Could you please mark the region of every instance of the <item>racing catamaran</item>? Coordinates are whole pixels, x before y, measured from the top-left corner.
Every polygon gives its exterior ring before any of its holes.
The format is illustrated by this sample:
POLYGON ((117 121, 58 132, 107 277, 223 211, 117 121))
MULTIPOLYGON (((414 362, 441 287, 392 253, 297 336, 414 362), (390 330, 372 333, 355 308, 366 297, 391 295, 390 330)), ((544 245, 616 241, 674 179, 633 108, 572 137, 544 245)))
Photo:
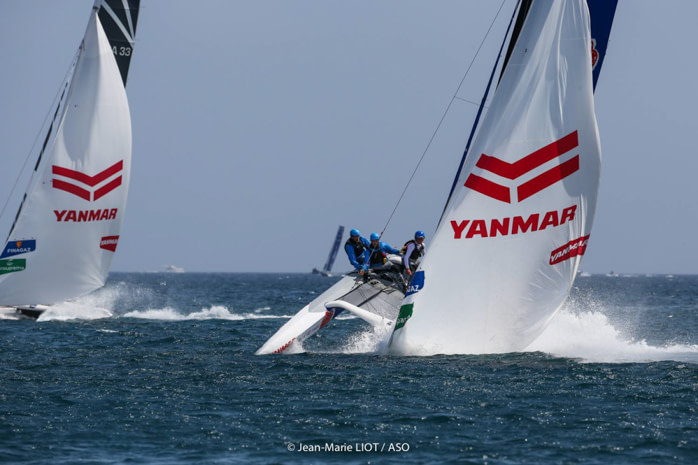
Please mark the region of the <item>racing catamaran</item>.
POLYGON ((393 289, 388 298, 377 300, 383 291, 367 295, 366 302, 355 299, 352 293, 366 287, 366 280, 348 275, 305 307, 260 348, 257 354, 297 351, 305 339, 324 326, 342 310, 348 310, 373 325, 388 327, 389 349, 392 353, 425 355, 441 353, 498 353, 524 350, 540 334, 568 296, 590 238, 599 184, 601 153, 592 93, 603 62, 617 1, 613 0, 529 0, 520 2, 512 18, 510 39, 499 80, 490 92, 499 63, 495 64, 436 233, 429 243, 424 258, 407 289, 393 289), (486 113, 483 103, 491 98, 486 113))

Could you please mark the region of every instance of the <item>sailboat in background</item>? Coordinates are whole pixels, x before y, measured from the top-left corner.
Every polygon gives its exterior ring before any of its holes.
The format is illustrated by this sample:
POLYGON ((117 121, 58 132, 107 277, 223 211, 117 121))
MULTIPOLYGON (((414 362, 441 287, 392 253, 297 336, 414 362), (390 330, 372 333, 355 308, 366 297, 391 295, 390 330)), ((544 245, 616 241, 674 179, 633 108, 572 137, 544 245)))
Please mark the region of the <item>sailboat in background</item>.
POLYGON ((387 328, 389 350, 393 353, 427 355, 441 353, 500 353, 524 350, 540 334, 568 296, 590 236, 599 184, 601 151, 593 103, 593 89, 603 61, 616 5, 616 0, 522 0, 511 20, 514 25, 499 81, 491 93, 491 85, 499 65, 495 64, 441 219, 424 257, 399 304, 387 300, 377 313, 358 304, 343 302, 347 290, 331 288, 309 305, 319 313, 324 309, 327 321, 320 325, 291 327, 291 323, 309 308, 304 308, 260 348, 257 353, 282 353, 326 325, 336 309, 346 309, 377 327, 387 328), (360 312, 390 315, 379 319, 360 312), (491 96, 491 104, 482 118, 486 102, 491 96))
POLYGON ((0 256, 0 306, 37 318, 46 306, 81 296, 102 287, 106 280, 119 239, 128 192, 131 163, 131 120, 125 89, 135 38, 140 0, 95 0, 86 31, 66 82, 29 182, 0 256))
POLYGON ((313 268, 312 273, 316 274, 320 274, 327 277, 332 277, 331 270, 332 268, 342 241, 344 230, 344 226, 340 225, 338 228, 333 245, 330 251, 327 261, 322 269, 313 268))

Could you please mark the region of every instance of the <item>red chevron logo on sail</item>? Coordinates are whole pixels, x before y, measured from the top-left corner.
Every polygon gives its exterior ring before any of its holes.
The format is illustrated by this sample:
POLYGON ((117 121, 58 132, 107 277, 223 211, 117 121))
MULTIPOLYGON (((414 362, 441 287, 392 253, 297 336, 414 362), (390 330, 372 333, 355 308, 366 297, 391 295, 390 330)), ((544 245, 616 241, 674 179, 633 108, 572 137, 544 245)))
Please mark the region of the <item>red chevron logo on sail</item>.
MULTIPOLYGON (((578 146, 578 132, 575 131, 530 154, 513 163, 509 163, 497 158, 483 153, 475 165, 481 169, 511 180, 515 180, 537 168, 547 162, 559 157, 578 146)), ((516 186, 518 203, 530 197, 579 170, 579 154, 570 159, 521 184, 516 186)), ((466 180, 465 186, 482 194, 503 202, 511 203, 511 191, 509 187, 496 183, 478 175, 470 174, 466 180)))
POLYGON ((53 178, 53 188, 65 191, 89 201, 95 201, 117 188, 122 184, 122 177, 119 173, 123 170, 123 159, 108 168, 92 176, 86 174, 75 170, 53 165, 52 170, 53 174, 71 180, 69 181, 53 178), (105 183, 109 179, 118 174, 118 176, 105 183), (101 185, 95 189, 90 189, 101 185))

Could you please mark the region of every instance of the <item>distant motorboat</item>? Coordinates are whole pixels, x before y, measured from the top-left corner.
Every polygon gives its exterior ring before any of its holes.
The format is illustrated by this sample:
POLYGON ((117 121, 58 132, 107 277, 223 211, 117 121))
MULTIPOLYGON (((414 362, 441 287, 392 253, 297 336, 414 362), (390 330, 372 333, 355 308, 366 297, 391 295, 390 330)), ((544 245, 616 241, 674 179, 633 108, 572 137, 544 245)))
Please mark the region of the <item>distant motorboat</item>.
POLYGON ((184 273, 185 271, 183 268, 175 266, 176 265, 169 265, 165 267, 164 272, 175 273, 184 273))

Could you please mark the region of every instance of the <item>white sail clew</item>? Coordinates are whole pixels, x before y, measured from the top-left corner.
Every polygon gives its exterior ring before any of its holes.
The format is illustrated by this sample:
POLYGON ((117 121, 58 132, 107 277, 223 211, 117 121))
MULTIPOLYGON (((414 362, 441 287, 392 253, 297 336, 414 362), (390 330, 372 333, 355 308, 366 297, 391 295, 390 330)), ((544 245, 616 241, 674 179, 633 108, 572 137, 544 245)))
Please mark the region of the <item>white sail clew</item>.
POLYGON ((118 241, 126 204, 131 163, 131 122, 124 85, 111 47, 99 19, 96 5, 91 15, 60 118, 54 122, 56 133, 44 154, 0 261, 0 305, 15 305, 52 304, 85 294, 102 286, 105 282, 118 241))
POLYGON ((538 336, 567 297, 589 237, 596 205, 600 170, 600 147, 593 100, 589 14, 585 0, 564 1, 536 0, 532 6, 490 107, 478 131, 453 194, 410 290, 402 305, 391 343, 391 351, 408 354, 463 353, 499 353, 523 350, 538 336))

